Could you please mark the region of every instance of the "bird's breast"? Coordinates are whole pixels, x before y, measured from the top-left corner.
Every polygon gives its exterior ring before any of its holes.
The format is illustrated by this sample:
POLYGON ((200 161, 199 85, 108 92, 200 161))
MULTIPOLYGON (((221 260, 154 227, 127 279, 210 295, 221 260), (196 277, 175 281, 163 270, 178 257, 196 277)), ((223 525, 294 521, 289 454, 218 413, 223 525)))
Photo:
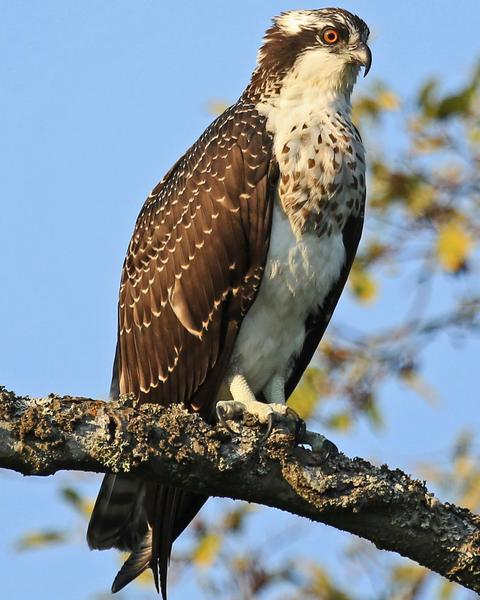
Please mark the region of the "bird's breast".
POLYGON ((279 165, 281 175, 278 190, 280 200, 296 234, 315 230, 318 236, 329 235, 334 231, 342 231, 350 214, 358 215, 362 212, 365 194, 365 153, 359 134, 351 121, 348 103, 342 100, 335 101, 322 105, 312 89, 303 96, 303 102, 293 104, 281 94, 270 104, 261 105, 260 109, 267 117, 267 125, 273 136, 275 157, 279 165))
POLYGON ((338 280, 345 261, 345 250, 341 233, 320 237, 314 233, 306 233, 299 238, 294 233, 290 222, 278 201, 274 208, 270 246, 262 282, 256 299, 242 323, 233 353, 232 364, 243 372, 253 391, 258 394, 273 375, 278 374, 288 378, 295 359, 302 349, 305 337, 305 323, 308 315, 320 310, 327 295, 338 280))
POLYGON ((271 103, 260 106, 259 111, 267 117, 267 127, 273 136, 273 151, 279 166, 280 176, 274 205, 270 246, 261 285, 255 301, 243 321, 236 342, 232 358, 232 367, 242 371, 254 393, 259 394, 273 375, 280 375, 287 379, 304 344, 306 333, 305 323, 308 316, 321 311, 326 297, 339 280, 346 257, 342 232, 349 217, 362 212, 365 193, 365 164, 363 147, 358 133, 351 122, 345 102, 324 107, 318 106, 318 98, 312 93, 301 103, 293 104, 281 94, 271 103))
POLYGON ((281 174, 279 185, 279 196, 283 207, 290 220, 295 231, 300 232, 315 231, 318 236, 329 236, 334 231, 342 231, 350 215, 361 213, 365 192, 365 162, 362 146, 350 123, 338 115, 318 124, 306 125, 302 133, 295 135, 298 128, 288 137, 278 158, 281 174))

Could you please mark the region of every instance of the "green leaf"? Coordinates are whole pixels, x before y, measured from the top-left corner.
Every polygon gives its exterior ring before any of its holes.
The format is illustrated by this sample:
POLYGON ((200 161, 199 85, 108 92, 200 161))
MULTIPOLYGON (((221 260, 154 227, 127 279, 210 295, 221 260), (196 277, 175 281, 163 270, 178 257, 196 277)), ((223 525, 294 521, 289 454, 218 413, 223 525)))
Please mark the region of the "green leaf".
POLYGON ((458 94, 447 96, 438 104, 437 111, 437 119, 446 119, 453 116, 469 113, 474 94, 472 89, 468 88, 458 94))
POLYGON ((44 531, 25 533, 15 544, 15 549, 19 552, 21 552, 63 542, 64 542, 66 538, 65 534, 59 531, 51 530, 46 530, 44 531))
POLYGON ((245 519, 249 514, 253 512, 253 508, 250 504, 242 503, 236 508, 232 510, 227 512, 224 516, 222 520, 222 527, 229 531, 238 533, 242 531, 244 527, 245 519))
POLYGON ((422 109, 426 116, 433 116, 435 112, 436 105, 436 101, 434 97, 436 91, 438 87, 438 83, 435 77, 427 80, 423 86, 420 89, 417 100, 419 107, 422 109))
POLYGON ((88 517, 91 513, 93 509, 93 502, 90 500, 82 497, 74 488, 70 487, 64 487, 60 489, 60 492, 64 501, 72 506, 72 507, 83 515, 88 517))
POLYGON ((382 416, 377 403, 373 395, 369 394, 367 399, 362 407, 366 415, 369 420, 371 425, 377 429, 382 428, 384 424, 382 416))

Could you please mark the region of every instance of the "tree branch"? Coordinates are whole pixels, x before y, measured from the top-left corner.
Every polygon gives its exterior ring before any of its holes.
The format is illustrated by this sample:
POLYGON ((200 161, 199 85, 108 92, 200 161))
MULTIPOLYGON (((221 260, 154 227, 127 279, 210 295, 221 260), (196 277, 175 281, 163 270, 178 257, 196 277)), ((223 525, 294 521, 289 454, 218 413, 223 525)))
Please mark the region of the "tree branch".
POLYGON ((240 427, 240 434, 234 438, 221 427, 208 425, 199 416, 190 414, 180 407, 165 409, 150 404, 134 410, 128 398, 113 403, 82 398, 50 396, 42 399, 20 398, 0 387, 0 466, 28 475, 49 475, 61 470, 128 473, 135 477, 162 482, 209 495, 235 498, 279 508, 350 532, 372 541, 379 548, 395 551, 472 590, 480 593, 480 517, 451 504, 439 502, 421 482, 412 479, 399 470, 390 470, 385 466, 378 468, 361 459, 350 459, 339 452, 322 463, 314 452, 295 446, 294 437, 286 422, 274 430, 266 443, 260 444, 262 433, 258 426, 240 427))

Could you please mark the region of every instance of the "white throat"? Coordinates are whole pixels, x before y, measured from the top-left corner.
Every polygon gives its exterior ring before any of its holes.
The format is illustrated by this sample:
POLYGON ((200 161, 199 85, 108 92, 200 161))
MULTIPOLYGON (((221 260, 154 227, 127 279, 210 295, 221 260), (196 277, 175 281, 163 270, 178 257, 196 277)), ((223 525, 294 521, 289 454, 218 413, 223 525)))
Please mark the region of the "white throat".
POLYGON ((274 134, 285 131, 287 127, 302 126, 304 122, 308 125, 313 122, 317 123, 330 113, 340 112, 344 118, 350 119, 351 109, 350 97, 359 69, 345 64, 343 60, 336 55, 321 50, 308 52, 298 60, 293 68, 284 78, 280 92, 269 97, 257 105, 259 112, 267 117, 267 128, 274 134))
POLYGON ((352 201, 359 200, 355 212, 359 212, 363 185, 364 179, 364 149, 351 121, 350 87, 354 80, 346 81, 345 65, 338 56, 327 54, 327 58, 333 57, 326 67, 325 52, 311 52, 302 58, 284 79, 280 91, 257 105, 257 110, 267 118, 266 127, 272 133, 274 154, 280 169, 279 198, 298 240, 316 221, 318 215, 322 214, 319 235, 330 234, 343 228, 352 208, 352 201), (315 68, 322 74, 317 75, 315 68))
MULTIPOLYGON (((280 92, 266 99, 257 105, 257 110, 267 118, 266 128, 274 135, 274 150, 276 157, 280 158, 285 144, 292 136, 293 131, 304 128, 310 130, 323 129, 339 112, 345 120, 349 122, 351 113, 350 90, 353 85, 353 80, 351 86, 340 85, 342 73, 333 63, 330 69, 322 68, 319 74, 314 71, 318 65, 318 58, 313 51, 307 54, 292 70, 285 78, 280 92)), ((324 56, 320 66, 325 67, 324 56)))

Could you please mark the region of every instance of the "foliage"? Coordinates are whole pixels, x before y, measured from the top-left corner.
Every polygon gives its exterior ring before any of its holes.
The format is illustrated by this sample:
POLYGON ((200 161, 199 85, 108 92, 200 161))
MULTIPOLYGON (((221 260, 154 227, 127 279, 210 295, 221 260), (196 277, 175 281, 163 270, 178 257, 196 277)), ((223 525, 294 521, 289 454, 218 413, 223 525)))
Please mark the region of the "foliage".
MULTIPOLYGON (((437 394, 422 378, 422 360, 430 341, 446 331, 464 337, 478 334, 480 295, 475 292, 474 275, 479 263, 475 243, 480 233, 480 65, 463 87, 452 93, 442 93, 439 82, 429 79, 411 100, 402 100, 385 84, 375 83, 370 91, 356 100, 354 114, 369 148, 369 205, 367 229, 349 281, 350 300, 357 304, 356 314, 370 314, 392 282, 415 281, 414 285, 401 283, 398 305, 406 309, 391 311, 391 321, 378 327, 344 324, 335 319, 315 359, 289 403, 305 418, 319 420, 325 430, 344 432, 352 429, 362 420, 379 429, 385 423, 379 396, 384 383, 394 381, 432 402, 437 394), (439 285, 444 293, 441 302, 431 297, 439 285), (391 132, 386 143, 381 146, 382 131, 391 132)), ((419 600, 427 588, 444 600, 460 597, 457 588, 418 566, 399 559, 384 558, 368 544, 356 541, 348 543, 335 575, 314 557, 305 557, 296 543, 309 533, 308 525, 281 515, 268 533, 262 530, 262 544, 252 543, 252 530, 260 531, 271 515, 247 505, 226 503, 213 515, 203 512, 195 521, 189 540, 173 558, 174 580, 195 571, 207 597, 236 598, 270 597, 292 599, 352 600, 364 597, 355 592, 355 574, 368 572, 375 581, 373 599, 419 600), (279 548, 294 548, 287 559, 277 560, 279 548)), ((440 463, 421 466, 426 478, 448 494, 448 499, 475 510, 480 509, 480 464, 471 435, 467 432, 455 442, 451 455, 440 463)), ((47 531, 26 533, 18 542, 19 551, 71 540, 68 532, 47 531)), ((63 500, 72 506, 81 519, 86 519, 93 505, 72 487, 60 490, 63 500)), ((150 581, 148 575, 138 582, 150 581)))

